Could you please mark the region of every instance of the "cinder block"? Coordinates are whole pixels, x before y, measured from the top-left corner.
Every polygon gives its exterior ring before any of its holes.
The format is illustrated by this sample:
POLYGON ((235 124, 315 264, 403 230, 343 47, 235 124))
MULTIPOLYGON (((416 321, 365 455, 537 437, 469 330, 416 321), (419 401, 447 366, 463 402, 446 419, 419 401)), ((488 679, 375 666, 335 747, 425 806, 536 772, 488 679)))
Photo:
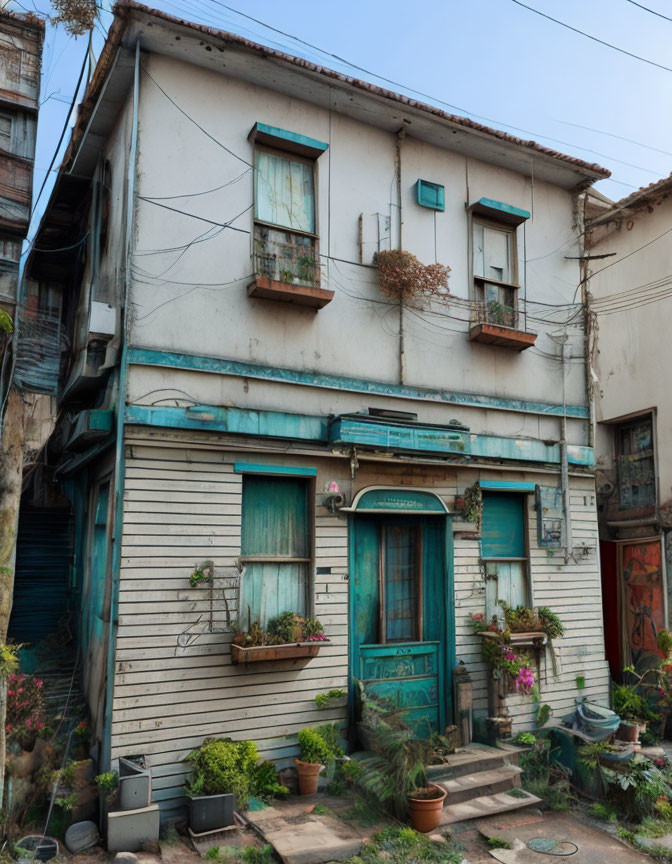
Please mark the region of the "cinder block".
POLYGON ((133 852, 139 850, 145 842, 158 841, 160 817, 158 804, 151 804, 147 806, 133 810, 112 811, 108 814, 107 831, 107 847, 110 852, 128 851, 133 852))

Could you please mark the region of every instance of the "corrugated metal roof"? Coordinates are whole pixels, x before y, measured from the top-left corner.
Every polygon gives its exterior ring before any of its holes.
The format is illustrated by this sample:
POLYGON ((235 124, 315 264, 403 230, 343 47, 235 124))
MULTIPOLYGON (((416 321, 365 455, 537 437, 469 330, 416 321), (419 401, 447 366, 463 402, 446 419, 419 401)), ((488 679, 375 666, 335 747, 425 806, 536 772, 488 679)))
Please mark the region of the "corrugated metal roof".
POLYGON ((73 550, 73 527, 72 518, 67 512, 50 509, 29 510, 22 508, 19 521, 13 607, 10 621, 9 632, 16 641, 34 644, 56 631, 60 620, 67 611, 73 550))

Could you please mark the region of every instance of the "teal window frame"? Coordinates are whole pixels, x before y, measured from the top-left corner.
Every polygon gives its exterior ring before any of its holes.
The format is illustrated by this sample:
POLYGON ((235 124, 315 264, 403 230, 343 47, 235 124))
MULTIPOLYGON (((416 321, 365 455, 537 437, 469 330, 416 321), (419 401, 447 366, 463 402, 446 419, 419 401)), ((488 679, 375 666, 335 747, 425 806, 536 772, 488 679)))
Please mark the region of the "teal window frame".
MULTIPOLYGON (((314 557, 313 516, 314 481, 311 476, 252 470, 243 472, 241 520, 241 562, 244 568, 240 592, 238 616, 242 626, 247 628, 257 620, 264 629, 270 618, 289 610, 303 616, 312 615, 312 566, 314 557), (278 506, 290 508, 284 513, 278 506)), ((250 466, 263 469, 281 466, 250 466)))
POLYGON ((501 615, 500 599, 505 599, 500 593, 502 584, 508 585, 509 599, 512 605, 529 605, 531 596, 531 579, 528 534, 528 495, 530 490, 509 490, 495 488, 484 489, 481 528, 481 557, 485 572, 485 583, 486 614, 489 618, 493 614, 501 615), (491 518, 503 526, 500 536, 489 542, 488 503, 493 507, 491 518), (519 575, 520 580, 518 592, 513 587, 519 575), (497 582, 493 596, 491 582, 497 582), (512 512, 507 514, 507 502, 512 512), (518 512, 520 521, 516 524, 518 512))

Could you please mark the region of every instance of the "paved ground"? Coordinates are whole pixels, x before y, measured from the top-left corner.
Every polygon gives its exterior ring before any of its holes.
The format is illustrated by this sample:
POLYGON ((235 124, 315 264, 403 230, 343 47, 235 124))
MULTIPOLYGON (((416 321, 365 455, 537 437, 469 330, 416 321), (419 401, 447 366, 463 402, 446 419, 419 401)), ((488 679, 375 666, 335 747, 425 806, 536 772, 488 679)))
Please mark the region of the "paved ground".
POLYGON ((502 839, 511 843, 515 848, 496 850, 496 859, 489 855, 480 859, 473 859, 471 855, 466 856, 476 864, 488 861, 498 860, 504 864, 548 864, 549 860, 554 860, 547 855, 531 851, 526 843, 534 838, 543 838, 565 844, 561 851, 570 852, 575 844, 579 850, 568 859, 574 864, 651 864, 653 858, 635 851, 616 837, 568 813, 546 813, 540 816, 531 814, 526 817, 522 815, 516 819, 496 816, 477 821, 474 827, 486 837, 502 839))
MULTIPOLYGON (((528 850, 527 841, 536 838, 547 838, 557 842, 568 841, 577 845, 578 851, 566 860, 576 864, 652 864, 654 858, 635 851, 615 837, 581 817, 581 813, 542 813, 538 810, 528 809, 449 826, 451 837, 463 845, 468 864, 494 864, 497 860, 503 864, 546 864, 559 859, 528 850), (492 854, 487 842, 488 837, 507 841, 515 848, 496 850, 492 854)), ((339 818, 348 813, 352 803, 348 798, 334 798, 321 794, 303 798, 294 798, 254 815, 265 814, 259 821, 259 827, 265 831, 283 853, 283 860, 295 864, 317 864, 323 862, 342 861, 354 854, 385 822, 365 826, 348 819, 347 824, 339 818), (284 834, 271 835, 284 824, 284 834), (334 855, 328 855, 329 844, 333 844, 334 855)), ((138 864, 203 864, 203 859, 192 847, 189 838, 175 838, 173 843, 161 843, 160 854, 138 852, 138 864)), ((260 847, 265 843, 249 827, 208 843, 208 847, 220 844, 224 847, 252 845, 260 847)), ((111 864, 112 857, 99 848, 71 858, 71 864, 111 864)))

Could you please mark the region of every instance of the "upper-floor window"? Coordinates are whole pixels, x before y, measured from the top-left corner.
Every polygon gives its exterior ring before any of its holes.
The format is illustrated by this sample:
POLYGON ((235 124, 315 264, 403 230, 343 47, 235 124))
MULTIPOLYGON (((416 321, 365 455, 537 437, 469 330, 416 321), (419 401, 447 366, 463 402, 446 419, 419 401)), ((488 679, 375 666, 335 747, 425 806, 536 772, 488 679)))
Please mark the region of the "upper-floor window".
POLYGON ((316 232, 315 181, 315 165, 313 160, 257 147, 255 155, 255 267, 257 275, 264 276, 274 281, 293 285, 316 286, 319 282, 318 244, 316 232))
POLYGON ((507 225, 500 225, 474 219, 472 224, 473 228, 473 263, 474 285, 480 320, 506 327, 517 327, 518 317, 516 251, 516 241, 515 228, 507 225))
POLYGON ((620 510, 631 510, 654 507, 656 499, 653 430, 653 419, 650 414, 620 424, 615 427, 615 441, 618 487, 618 505, 620 510))
POLYGON ((255 218, 264 223, 310 234, 315 234, 314 165, 312 161, 257 148, 255 170, 256 187, 255 194, 255 218))
POLYGON ((0 112, 0 149, 7 151, 11 151, 12 137, 12 127, 13 123, 11 114, 0 112))

